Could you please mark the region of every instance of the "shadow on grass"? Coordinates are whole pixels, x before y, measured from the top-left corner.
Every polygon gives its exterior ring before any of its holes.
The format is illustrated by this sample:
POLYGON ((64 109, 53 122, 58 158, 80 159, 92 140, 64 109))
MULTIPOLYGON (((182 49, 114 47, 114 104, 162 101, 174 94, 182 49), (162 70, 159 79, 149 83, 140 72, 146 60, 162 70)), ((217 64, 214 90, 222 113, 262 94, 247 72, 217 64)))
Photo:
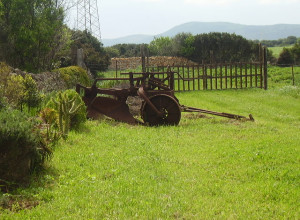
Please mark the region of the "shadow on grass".
POLYGON ((45 165, 44 167, 37 171, 32 174, 30 178, 30 182, 25 184, 7 183, 5 185, 2 185, 2 192, 0 196, 0 210, 2 209, 7 210, 13 212, 18 212, 25 209, 31 209, 37 206, 42 202, 46 202, 52 199, 50 198, 43 198, 40 196, 40 192, 53 187, 56 185, 57 180, 59 176, 59 172, 55 168, 45 165))

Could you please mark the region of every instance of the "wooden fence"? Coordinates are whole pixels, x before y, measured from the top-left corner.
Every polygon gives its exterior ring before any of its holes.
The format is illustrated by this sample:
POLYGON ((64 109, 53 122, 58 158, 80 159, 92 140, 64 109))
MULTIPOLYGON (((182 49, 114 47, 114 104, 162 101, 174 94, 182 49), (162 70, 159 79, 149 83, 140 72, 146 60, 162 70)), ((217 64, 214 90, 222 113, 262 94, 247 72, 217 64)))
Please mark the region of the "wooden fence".
MULTIPOLYGON (((268 89, 267 70, 267 49, 260 47, 258 62, 221 63, 217 63, 193 65, 189 64, 189 65, 149 66, 149 62, 146 62, 145 56, 141 56, 142 66, 142 72, 163 72, 159 74, 161 78, 165 78, 165 72, 175 72, 174 81, 174 87, 175 91, 211 90, 214 90, 256 88, 268 89)), ((118 66, 116 61, 116 77, 118 77, 118 66)), ((119 69, 119 70, 121 74, 121 69, 119 69)))
MULTIPOLYGON (((214 64, 207 64, 187 66, 163 66, 151 67, 147 68, 147 71, 154 72, 166 72, 170 71, 175 73, 174 81, 175 91, 183 91, 206 90, 213 90, 253 88, 262 88, 267 89, 267 66, 262 62, 251 62, 249 63, 236 63, 214 64)), ((162 73, 162 78, 166 77, 162 73)))

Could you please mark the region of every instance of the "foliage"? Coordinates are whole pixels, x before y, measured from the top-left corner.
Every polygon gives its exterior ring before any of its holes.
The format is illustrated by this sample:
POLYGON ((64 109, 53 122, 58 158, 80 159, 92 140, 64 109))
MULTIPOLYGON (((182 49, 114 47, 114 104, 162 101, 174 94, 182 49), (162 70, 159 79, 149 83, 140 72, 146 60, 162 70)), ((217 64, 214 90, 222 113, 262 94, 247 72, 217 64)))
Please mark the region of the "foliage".
POLYGON ((55 55, 62 43, 62 39, 61 37, 63 29, 64 14, 63 9, 55 4, 55 1, 49 0, 34 0, 30 1, 24 0, 13 1, 9 0, 2 0, 2 6, 0 9, 0 35, 1 49, 4 54, 1 54, 10 65, 29 71, 36 71, 50 69, 55 55))
POLYGON ((47 144, 54 146, 58 141, 60 139, 61 135, 58 131, 58 113, 54 109, 45 107, 47 108, 42 109, 39 114, 40 118, 42 119, 45 124, 46 128, 45 140, 47 144))
POLYGON ((283 48, 282 52, 281 52, 277 61, 277 64, 284 66, 288 66, 294 63, 293 55, 292 54, 291 50, 287 48, 283 48))
POLYGON ((30 171, 32 171, 42 166, 46 159, 50 157, 52 153, 51 149, 46 145, 44 144, 42 136, 38 127, 39 126, 38 122, 34 119, 28 117, 23 113, 17 110, 5 109, 0 111, 0 155, 1 179, 7 181, 24 181, 28 176, 30 171))
POLYGON ((174 49, 172 50, 176 51, 176 55, 182 57, 190 58, 195 51, 194 43, 195 39, 195 38, 192 34, 186 33, 179 33, 173 38, 174 44, 174 49))
MULTIPOLYGON (((187 58, 200 63, 205 62, 231 62, 254 61, 258 61, 259 41, 250 41, 239 35, 226 33, 212 32, 212 33, 193 35, 190 33, 180 33, 172 37, 163 37, 165 36, 156 37, 145 47, 148 47, 150 56, 178 56, 187 58)), ((106 49, 111 56, 112 57, 116 56, 125 57, 129 57, 140 56, 140 44, 118 44, 106 49)), ((275 62, 272 51, 268 50, 268 61, 275 62)))
POLYGON ((48 102, 46 106, 50 108, 54 108, 57 113, 58 117, 58 127, 61 134, 63 138, 67 138, 70 129, 78 129, 82 123, 86 122, 86 108, 81 98, 77 92, 73 90, 65 90, 67 91, 57 93, 55 98, 53 98, 48 102))
POLYGON ((106 47, 105 49, 110 57, 125 57, 123 58, 130 57, 139 57, 141 53, 141 46, 144 44, 118 44, 110 47, 106 47))
POLYGON ((110 64, 110 60, 104 49, 103 44, 96 38, 86 31, 74 31, 72 34, 72 39, 73 41, 70 47, 78 49, 82 48, 84 52, 84 61, 86 66, 90 69, 91 73, 95 76, 98 71, 103 71, 107 69, 109 64, 110 64))
POLYGON ((111 58, 118 57, 120 57, 120 53, 118 49, 117 49, 113 46, 111 47, 105 47, 105 51, 107 55, 111 58))
POLYGON ((11 106, 16 107, 17 107, 21 106, 24 90, 23 79, 21 76, 13 75, 9 74, 11 73, 11 69, 6 63, 0 62, 0 91, 2 102, 4 102, 4 98, 7 102, 9 102, 11 106))
POLYGON ((247 40, 241 36, 233 34, 225 33, 211 33, 207 34, 200 34, 195 36, 195 44, 194 42, 195 52, 191 55, 192 60, 200 62, 236 62, 253 60, 257 59, 258 45, 252 42, 247 40))
POLYGON ((0 111, 5 108, 6 108, 7 104, 5 99, 4 96, 0 96, 0 111))
POLYGON ((31 107, 32 108, 38 107, 41 103, 42 101, 42 97, 38 90, 36 82, 33 80, 31 76, 27 74, 24 79, 23 83, 24 87, 24 92, 22 100, 22 103, 25 103, 27 106, 29 111, 31 107))
POLYGON ((21 108, 22 106, 24 95, 25 89, 24 84, 24 80, 22 76, 18 75, 12 75, 8 78, 7 85, 4 95, 7 99, 9 104, 13 107, 17 107, 21 108))
POLYGON ((74 90, 70 90, 72 89, 62 92, 64 93, 62 94, 66 96, 68 100, 70 100, 74 99, 74 104, 78 109, 75 113, 71 115, 70 129, 75 129, 75 130, 79 129, 82 124, 86 122, 87 118, 86 113, 86 107, 80 95, 74 90), (81 107, 78 108, 78 105, 79 106, 81 107))
POLYGON ((6 91, 5 91, 7 87, 7 82, 9 78, 11 70, 11 69, 6 63, 2 62, 0 62, 0 94, 5 94, 6 91))
POLYGON ((70 67, 66 67, 55 70, 53 71, 56 71, 60 73, 68 88, 74 88, 77 83, 87 86, 90 84, 90 80, 87 74, 87 71, 80 67, 76 66, 68 66, 70 67))
POLYGON ((154 55, 163 56, 168 55, 173 56, 174 54, 172 42, 172 39, 169 37, 157 37, 152 41, 150 42, 149 47, 150 55, 154 55))
POLYGON ((10 105, 11 107, 18 108, 22 110, 23 104, 27 105, 28 111, 32 108, 39 106, 42 100, 42 97, 37 88, 36 82, 32 78, 29 74, 26 74, 24 78, 20 75, 12 74, 10 69, 5 63, 0 63, 0 92, 10 105))
MULTIPOLYGON (((284 47, 268 47, 268 51, 272 51, 272 54, 273 56, 276 60, 277 63, 277 60, 284 47)), ((289 47, 285 47, 287 48, 291 47, 290 45, 289 47)))
POLYGON ((300 43, 296 43, 291 47, 287 48, 283 48, 283 49, 279 56, 277 63, 280 65, 288 66, 294 64, 300 64, 300 43))
POLYGON ((294 63, 299 65, 300 63, 300 42, 298 43, 297 43, 291 48, 291 52, 293 55, 294 63))
POLYGON ((263 40, 259 42, 263 44, 262 45, 269 47, 273 47, 284 46, 292 45, 296 43, 297 43, 297 42, 300 38, 298 38, 294 36, 289 36, 289 37, 276 40, 263 40))

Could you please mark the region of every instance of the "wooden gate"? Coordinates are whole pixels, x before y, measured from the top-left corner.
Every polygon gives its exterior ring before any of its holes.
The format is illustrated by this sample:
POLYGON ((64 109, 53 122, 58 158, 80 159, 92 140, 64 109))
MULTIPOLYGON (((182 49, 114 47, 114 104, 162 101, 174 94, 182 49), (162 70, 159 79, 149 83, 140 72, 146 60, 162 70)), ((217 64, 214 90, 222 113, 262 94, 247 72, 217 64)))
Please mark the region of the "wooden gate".
POLYGON ((255 88, 262 88, 267 89, 267 66, 262 62, 251 62, 249 63, 235 63, 213 64, 207 64, 188 66, 161 66, 149 68, 148 70, 154 72, 165 72, 170 71, 175 72, 174 83, 175 87, 175 91, 182 91, 205 90, 232 89, 255 88))
MULTIPOLYGON (((213 90, 255 88, 260 88, 267 89, 268 85, 267 80, 267 48, 261 48, 259 62, 250 62, 228 63, 203 64, 199 65, 166 66, 146 67, 147 71, 158 72, 163 72, 170 71, 175 72, 174 87, 176 91, 208 90, 213 90)), ((146 64, 143 62, 143 66, 146 64)))

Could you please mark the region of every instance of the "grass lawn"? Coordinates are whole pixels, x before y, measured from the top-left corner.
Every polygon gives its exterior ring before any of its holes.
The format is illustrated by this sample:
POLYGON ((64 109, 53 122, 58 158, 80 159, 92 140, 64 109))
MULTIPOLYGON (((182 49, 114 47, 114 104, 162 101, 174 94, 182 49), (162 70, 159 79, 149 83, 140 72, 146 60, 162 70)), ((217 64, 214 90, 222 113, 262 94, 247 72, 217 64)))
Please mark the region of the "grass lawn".
POLYGON ((38 201, 39 205, 31 209, 18 210, 18 205, 13 206, 13 211, 1 210, 0 219, 153 219, 172 219, 176 218, 193 219, 287 219, 299 219, 300 189, 300 105, 299 98, 279 89, 267 90, 245 90, 211 91, 183 93, 176 94, 182 104, 214 110, 242 114, 252 113, 256 120, 255 122, 240 122, 224 118, 208 117, 202 118, 196 114, 184 114, 178 127, 154 127, 132 126, 107 120, 102 122, 90 121, 81 132, 71 132, 68 141, 60 143, 55 150, 53 160, 49 163, 50 167, 42 177, 37 179, 29 189, 21 189, 13 194, 21 195, 29 201, 38 201))
POLYGON ((33 177, 33 182, 30 188, 20 189, 9 194, 5 194, 0 197, 1 204, 11 203, 12 199, 16 202, 7 209, 0 209, 0 219, 300 219, 300 87, 283 86, 272 88, 266 91, 259 89, 216 91, 200 91, 175 94, 182 104, 206 109, 243 115, 253 114, 256 122, 246 122, 211 116, 187 113, 183 113, 179 126, 169 127, 155 127, 133 126, 108 120, 87 122, 80 132, 71 132, 68 141, 61 141, 55 149, 53 159, 48 163, 49 168, 40 176, 33 177))

